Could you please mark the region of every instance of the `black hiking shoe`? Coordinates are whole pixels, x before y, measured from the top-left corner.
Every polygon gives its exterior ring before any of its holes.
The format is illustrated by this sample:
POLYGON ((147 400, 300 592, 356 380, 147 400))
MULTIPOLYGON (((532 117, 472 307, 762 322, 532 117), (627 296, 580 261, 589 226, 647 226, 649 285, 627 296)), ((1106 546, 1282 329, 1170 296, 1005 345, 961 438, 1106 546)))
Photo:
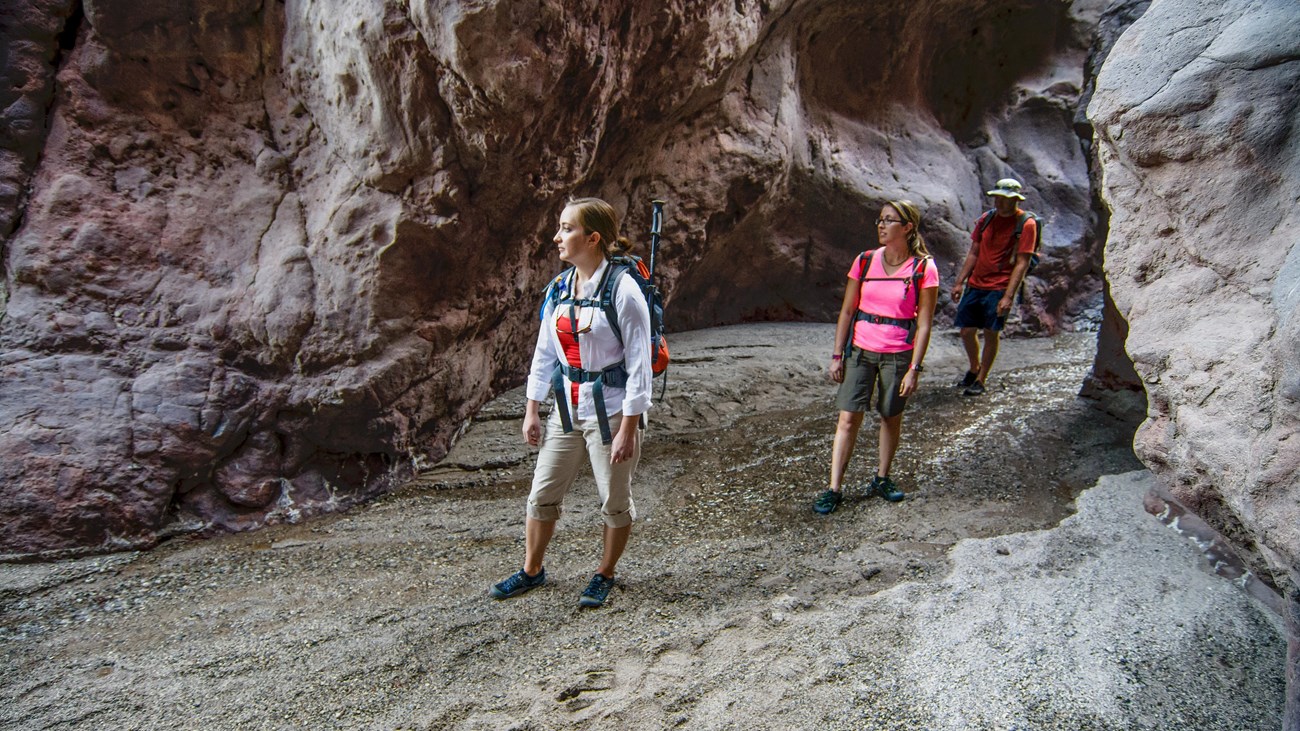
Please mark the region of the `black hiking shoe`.
POLYGON ((596 572, 580 598, 580 606, 590 608, 597 608, 602 606, 605 602, 611 589, 615 582, 614 578, 608 578, 596 572))
POLYGON ((970 387, 977 382, 978 377, 978 373, 969 371, 960 379, 953 384, 957 387, 965 389, 970 387))
POLYGON ((872 481, 867 489, 869 494, 878 494, 884 499, 891 502, 897 502, 903 500, 905 495, 889 477, 882 477, 877 475, 872 481))
POLYGON ((536 576, 530 576, 522 569, 492 587, 491 594, 495 599, 500 600, 511 598, 527 592, 545 583, 545 569, 543 568, 536 576))
POLYGON ((816 513, 824 515, 832 513, 838 508, 842 501, 842 493, 831 490, 827 490, 818 497, 814 504, 813 508, 816 513))
POLYGON ((985 394, 985 387, 983 383, 978 381, 976 381, 963 390, 963 396, 979 396, 985 394))

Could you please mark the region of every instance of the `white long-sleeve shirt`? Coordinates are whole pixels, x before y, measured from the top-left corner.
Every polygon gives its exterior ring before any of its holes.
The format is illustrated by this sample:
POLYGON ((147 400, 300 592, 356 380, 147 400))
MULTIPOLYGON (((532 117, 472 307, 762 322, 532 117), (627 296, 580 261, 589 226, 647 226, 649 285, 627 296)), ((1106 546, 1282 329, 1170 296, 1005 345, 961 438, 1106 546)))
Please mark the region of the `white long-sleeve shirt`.
MULTIPOLYGON (((603 386, 603 393, 607 413, 612 416, 620 412, 626 416, 640 415, 650 409, 652 387, 650 317, 645 299, 632 277, 619 275, 613 294, 613 301, 624 343, 620 344, 601 307, 578 308, 580 323, 590 323, 591 330, 577 336, 582 369, 596 372, 623 360, 628 376, 626 388, 603 386)), ((557 361, 567 363, 556 325, 559 316, 568 314, 568 304, 557 307, 549 297, 543 309, 542 321, 530 369, 526 391, 527 398, 542 403, 554 398, 551 379, 557 361)), ((592 383, 579 384, 577 419, 587 419, 596 417, 592 383)), ((607 259, 580 289, 576 298, 598 298, 597 288, 609 264, 607 259)), ((571 391, 571 382, 565 377, 566 397, 571 391)), ((563 280, 566 285, 572 280, 567 275, 563 280)))

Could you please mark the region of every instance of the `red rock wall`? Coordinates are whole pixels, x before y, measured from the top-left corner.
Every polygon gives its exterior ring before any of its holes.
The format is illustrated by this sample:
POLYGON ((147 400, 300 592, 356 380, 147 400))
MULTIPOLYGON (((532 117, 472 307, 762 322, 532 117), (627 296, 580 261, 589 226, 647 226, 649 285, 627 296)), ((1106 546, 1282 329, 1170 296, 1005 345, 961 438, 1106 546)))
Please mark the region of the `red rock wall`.
POLYGON ((932 247, 950 278, 991 180, 1019 175, 1051 228, 1029 326, 1059 328, 1100 296, 1092 265, 1096 249, 1086 165, 1071 126, 1098 3, 938 0, 906 4, 834 0, 631 3, 202 0, 181 4, 99 1, 30 3, 4 31, 11 59, 22 59, 25 136, 10 134, 0 161, 4 288, 0 305, 0 554, 26 554, 145 546, 176 530, 239 530, 344 507, 385 490, 424 461, 440 456, 461 424, 496 389, 519 380, 533 336, 537 293, 557 267, 549 239, 559 207, 569 194, 602 194, 628 214, 627 233, 643 239, 651 196, 671 201, 661 269, 675 328, 757 319, 833 317, 849 262, 871 239, 871 223, 884 200, 908 196, 925 208, 932 247))

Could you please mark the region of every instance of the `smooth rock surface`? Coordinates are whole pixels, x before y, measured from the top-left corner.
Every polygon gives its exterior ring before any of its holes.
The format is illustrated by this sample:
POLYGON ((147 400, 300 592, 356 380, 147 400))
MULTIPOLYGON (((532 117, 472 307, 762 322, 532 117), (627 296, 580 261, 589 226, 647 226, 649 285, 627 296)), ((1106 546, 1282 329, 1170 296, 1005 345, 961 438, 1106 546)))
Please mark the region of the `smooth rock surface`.
POLYGON ((1135 450, 1178 498, 1235 542, 1268 560, 1256 568, 1295 592, 1300 564, 1300 251, 1295 233, 1300 225, 1300 146, 1296 89, 1300 87, 1300 6, 1283 0, 1204 2, 1173 0, 1156 3, 1116 42, 1098 77, 1089 115, 1095 127, 1111 224, 1105 253, 1106 273, 1117 307, 1129 324, 1127 350, 1149 393, 1149 413, 1135 440, 1135 450))

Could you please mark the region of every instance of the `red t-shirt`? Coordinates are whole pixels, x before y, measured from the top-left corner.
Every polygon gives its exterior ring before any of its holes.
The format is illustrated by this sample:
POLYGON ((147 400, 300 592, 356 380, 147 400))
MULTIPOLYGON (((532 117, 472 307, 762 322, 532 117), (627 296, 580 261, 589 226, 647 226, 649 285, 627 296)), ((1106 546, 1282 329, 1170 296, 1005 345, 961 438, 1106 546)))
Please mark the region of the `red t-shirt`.
MULTIPOLYGON (((1011 251, 1012 239, 1020 212, 1017 208, 1017 215, 1002 217, 993 212, 990 223, 984 228, 981 236, 977 239, 978 222, 970 237, 976 248, 976 263, 967 283, 972 287, 987 290, 1005 290, 1009 283, 1015 261, 1011 251)), ((1037 234, 1036 223, 1032 218, 1027 218, 1016 246, 1016 254, 1033 254, 1037 234)))

